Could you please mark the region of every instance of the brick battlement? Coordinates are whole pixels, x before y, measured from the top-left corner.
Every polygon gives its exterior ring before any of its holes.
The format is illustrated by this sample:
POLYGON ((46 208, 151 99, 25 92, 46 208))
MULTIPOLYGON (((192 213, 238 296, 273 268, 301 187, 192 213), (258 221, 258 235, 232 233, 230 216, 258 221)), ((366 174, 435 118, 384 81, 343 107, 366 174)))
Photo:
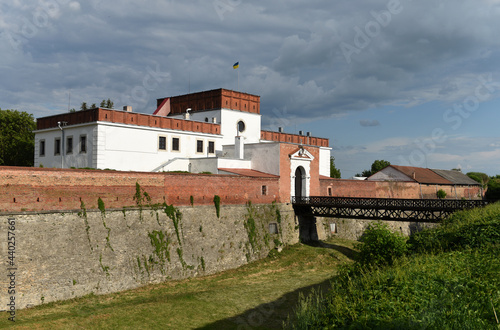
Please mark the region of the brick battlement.
POLYGON ((269 141, 291 143, 309 145, 321 147, 329 147, 329 139, 316 137, 285 133, 276 132, 268 131, 261 131, 261 140, 265 140, 269 141))
MULTIPOLYGON (((213 205, 213 199, 215 195, 219 195, 221 199, 221 204, 244 204, 250 201, 257 204, 267 204, 275 201, 280 202, 279 189, 279 178, 269 177, 254 177, 222 175, 176 173, 127 172, 119 171, 67 169, 28 168, 26 167, 0 167, 0 212, 38 211, 59 210, 79 210, 83 201, 88 209, 97 208, 97 201, 100 197, 104 202, 107 208, 120 208, 138 205, 134 197, 136 193, 136 182, 140 185, 142 192, 147 192, 153 204, 166 202, 177 206, 182 205, 191 205, 191 195, 195 205, 213 205), (262 194, 262 186, 266 186, 266 195, 262 194)), ((148 205, 145 200, 142 205, 148 205)))
MULTIPOLYGON (((186 112, 186 109, 191 108, 191 112, 206 110, 228 109, 260 114, 260 96, 224 89, 217 89, 213 90, 170 97, 170 114, 181 114, 186 112)), ((166 98, 157 99, 157 106, 159 106, 166 98)))
POLYGON ((212 134, 220 134, 220 125, 216 124, 189 120, 177 119, 151 115, 110 109, 97 108, 88 110, 62 114, 40 118, 37 119, 37 130, 49 129, 58 127, 58 122, 67 122, 67 125, 73 125, 97 122, 98 121, 142 126, 147 127, 155 127, 165 129, 170 129, 203 133, 212 134))

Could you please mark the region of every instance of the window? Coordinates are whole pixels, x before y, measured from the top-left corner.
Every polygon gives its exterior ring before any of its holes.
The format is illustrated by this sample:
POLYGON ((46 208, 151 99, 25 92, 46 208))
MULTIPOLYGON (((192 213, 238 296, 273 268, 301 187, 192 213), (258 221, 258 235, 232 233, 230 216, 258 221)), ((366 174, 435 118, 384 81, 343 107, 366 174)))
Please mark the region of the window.
POLYGON ((269 223, 269 233, 272 234, 278 234, 278 228, 277 223, 269 223))
POLYGON ((203 140, 197 140, 197 147, 196 152, 199 153, 203 153, 203 140))
POLYGON ((86 153, 87 149, 86 142, 86 135, 81 135, 80 138, 80 153, 86 153))
POLYGON ((180 149, 180 143, 179 138, 175 137, 173 137, 172 140, 172 151, 179 151, 180 149))
POLYGON ((332 196, 332 187, 328 187, 328 196, 332 196))
POLYGON ((39 145, 39 156, 45 156, 45 140, 40 140, 39 145))
POLYGON ((240 131, 240 133, 245 131, 245 124, 244 122, 240 120, 239 122, 238 120, 237 127, 239 133, 240 131))
POLYGON ((262 195, 267 195, 267 187, 268 186, 264 185, 262 187, 262 195))
POLYGON ((61 149, 61 142, 60 138, 55 138, 54 143, 54 155, 60 155, 61 149))
POLYGON ((213 141, 209 141, 208 144, 208 153, 211 154, 215 154, 215 142, 213 141))
POLYGON ((160 136, 158 142, 158 149, 162 150, 166 150, 166 137, 162 136, 160 136))
POLYGON ((67 137, 66 146, 66 154, 71 154, 73 151, 73 137, 71 136, 69 137, 67 137))

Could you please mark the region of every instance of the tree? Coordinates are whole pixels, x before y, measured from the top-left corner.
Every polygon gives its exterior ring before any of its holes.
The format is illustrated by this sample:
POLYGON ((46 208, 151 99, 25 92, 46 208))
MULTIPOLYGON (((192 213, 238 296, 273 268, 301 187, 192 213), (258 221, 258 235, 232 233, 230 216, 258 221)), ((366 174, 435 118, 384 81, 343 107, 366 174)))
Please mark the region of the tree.
POLYGON ((111 109, 114 107, 114 102, 113 102, 108 98, 106 102, 106 108, 111 109))
POLYGON ((82 102, 80 109, 82 111, 84 111, 88 109, 87 104, 86 102, 82 102))
POLYGON ((330 177, 333 178, 341 178, 341 174, 340 170, 336 168, 335 163, 335 159, 332 155, 330 158, 330 177))
POLYGON ((32 114, 15 110, 0 110, 0 165, 15 166, 33 166, 34 162, 34 135, 33 131, 36 127, 36 123, 32 114))
POLYGON ((489 181, 490 181, 490 178, 487 174, 480 172, 467 172, 466 175, 477 182, 481 184, 484 190, 487 186, 489 181))
POLYGON ((365 170, 360 174, 356 174, 356 176, 367 177, 368 177, 372 175, 390 165, 390 163, 389 161, 381 160, 376 160, 372 163, 371 167, 371 170, 365 170))
POLYGON ((491 177, 488 183, 488 188, 485 194, 485 198, 488 199, 496 200, 500 200, 500 176, 496 174, 496 177, 491 177))
POLYGON ((389 161, 381 160, 375 160, 372 165, 371 168, 371 173, 372 175, 381 170, 385 168, 390 165, 391 165, 389 161))

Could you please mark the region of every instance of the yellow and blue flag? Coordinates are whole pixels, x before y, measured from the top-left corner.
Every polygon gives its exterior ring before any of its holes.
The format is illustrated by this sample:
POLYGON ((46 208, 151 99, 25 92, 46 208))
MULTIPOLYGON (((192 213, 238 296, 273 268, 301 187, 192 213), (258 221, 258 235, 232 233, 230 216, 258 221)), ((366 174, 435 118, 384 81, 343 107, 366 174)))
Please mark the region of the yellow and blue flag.
POLYGON ((233 69, 237 69, 239 66, 239 62, 237 62, 233 65, 233 69))

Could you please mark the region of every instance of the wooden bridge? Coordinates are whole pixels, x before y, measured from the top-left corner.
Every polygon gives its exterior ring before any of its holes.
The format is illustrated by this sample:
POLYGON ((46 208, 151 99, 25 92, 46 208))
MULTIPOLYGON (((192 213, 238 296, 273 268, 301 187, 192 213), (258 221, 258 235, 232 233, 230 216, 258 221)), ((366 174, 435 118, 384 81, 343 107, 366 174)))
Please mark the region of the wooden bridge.
POLYGON ((459 200, 437 199, 403 199, 369 198, 335 197, 311 196, 309 197, 292 197, 292 202, 297 215, 345 218, 370 219, 401 221, 438 222, 447 217, 456 211, 478 207, 482 207, 495 201, 479 200, 459 200))

